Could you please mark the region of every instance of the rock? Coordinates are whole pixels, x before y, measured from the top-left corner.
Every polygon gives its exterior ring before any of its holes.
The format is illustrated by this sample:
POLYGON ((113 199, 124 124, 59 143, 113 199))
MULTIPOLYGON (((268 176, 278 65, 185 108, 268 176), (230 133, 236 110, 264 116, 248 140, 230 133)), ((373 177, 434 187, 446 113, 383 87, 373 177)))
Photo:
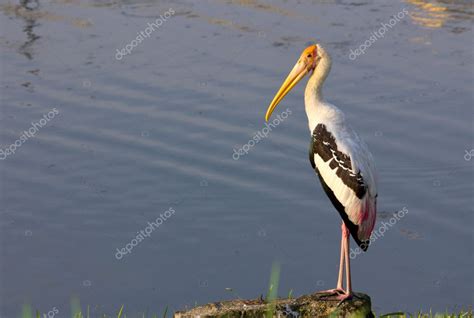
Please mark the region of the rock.
POLYGON ((309 295, 304 295, 295 299, 278 299, 270 304, 263 299, 249 300, 233 300, 213 303, 196 307, 187 311, 179 311, 174 314, 174 318, 243 318, 284 318, 282 317, 295 318, 340 317, 348 318, 375 317, 371 311, 371 301, 369 296, 361 293, 356 293, 353 299, 343 302, 338 306, 339 301, 331 297, 327 294, 316 293, 309 295))

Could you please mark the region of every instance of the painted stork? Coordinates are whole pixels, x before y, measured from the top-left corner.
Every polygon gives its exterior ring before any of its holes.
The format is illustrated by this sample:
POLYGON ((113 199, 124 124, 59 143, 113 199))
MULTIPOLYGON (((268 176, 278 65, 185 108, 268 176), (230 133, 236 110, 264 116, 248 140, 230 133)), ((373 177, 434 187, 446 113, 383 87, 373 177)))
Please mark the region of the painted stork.
POLYGON ((331 58, 325 49, 317 43, 306 48, 271 102, 266 113, 265 120, 268 121, 275 108, 294 86, 307 74, 311 74, 305 90, 305 110, 307 115, 311 139, 309 154, 309 159, 313 168, 318 176, 324 190, 343 220, 341 227, 341 245, 339 271, 336 288, 322 292, 341 301, 349 299, 353 296, 351 281, 351 276, 349 250, 349 233, 363 252, 367 250, 376 218, 376 200, 377 196, 375 167, 372 156, 366 145, 352 129, 347 125, 343 114, 338 108, 324 100, 322 94, 322 86, 330 71, 332 63, 331 58), (343 284, 343 277, 344 265, 346 276, 345 290, 343 284))

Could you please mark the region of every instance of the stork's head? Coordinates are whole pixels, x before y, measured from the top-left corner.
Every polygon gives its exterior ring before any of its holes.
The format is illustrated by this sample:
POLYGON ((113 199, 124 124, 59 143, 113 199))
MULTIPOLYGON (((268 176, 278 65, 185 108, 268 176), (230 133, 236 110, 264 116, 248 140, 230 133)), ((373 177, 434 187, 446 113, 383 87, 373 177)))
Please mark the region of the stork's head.
POLYGON ((280 102, 298 82, 308 74, 315 70, 322 57, 326 55, 325 51, 319 44, 315 44, 308 47, 303 51, 300 57, 288 76, 287 77, 280 88, 270 104, 268 108, 265 116, 265 120, 268 121, 273 111, 280 102))

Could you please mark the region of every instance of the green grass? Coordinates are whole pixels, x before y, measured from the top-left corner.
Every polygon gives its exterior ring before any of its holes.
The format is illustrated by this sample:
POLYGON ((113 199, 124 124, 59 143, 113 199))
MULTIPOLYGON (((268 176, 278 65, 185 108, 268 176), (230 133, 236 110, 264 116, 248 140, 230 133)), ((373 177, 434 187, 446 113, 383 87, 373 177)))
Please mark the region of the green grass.
POLYGON ((472 318, 472 308, 471 308, 466 311, 462 310, 456 313, 447 313, 449 312, 441 313, 432 313, 431 311, 428 313, 419 312, 415 314, 411 314, 402 312, 395 312, 381 315, 380 318, 472 318))
POLYGON ((269 282, 269 286, 266 298, 266 300, 268 304, 268 309, 266 312, 266 318, 272 318, 274 314, 276 308, 275 305, 275 301, 278 297, 278 289, 280 274, 280 267, 278 263, 274 262, 272 266, 270 278, 269 282))

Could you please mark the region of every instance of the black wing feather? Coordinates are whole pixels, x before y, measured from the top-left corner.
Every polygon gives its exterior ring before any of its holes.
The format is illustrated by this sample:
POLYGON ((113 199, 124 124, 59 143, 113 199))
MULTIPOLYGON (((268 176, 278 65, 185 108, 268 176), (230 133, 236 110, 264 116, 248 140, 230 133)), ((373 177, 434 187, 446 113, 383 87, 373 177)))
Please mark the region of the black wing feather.
POLYGON ((329 165, 332 170, 336 169, 336 174, 347 187, 351 188, 359 199, 363 198, 368 189, 359 171, 357 174, 353 173, 351 158, 346 154, 338 150, 335 138, 327 129, 324 124, 318 124, 313 131, 309 154, 309 158, 312 166, 318 176, 324 190, 346 225, 357 244, 365 251, 368 249, 368 241, 361 241, 358 237, 358 225, 354 224, 349 218, 344 206, 339 201, 332 190, 323 179, 316 166, 313 155, 317 154, 326 162, 331 159, 329 165))

